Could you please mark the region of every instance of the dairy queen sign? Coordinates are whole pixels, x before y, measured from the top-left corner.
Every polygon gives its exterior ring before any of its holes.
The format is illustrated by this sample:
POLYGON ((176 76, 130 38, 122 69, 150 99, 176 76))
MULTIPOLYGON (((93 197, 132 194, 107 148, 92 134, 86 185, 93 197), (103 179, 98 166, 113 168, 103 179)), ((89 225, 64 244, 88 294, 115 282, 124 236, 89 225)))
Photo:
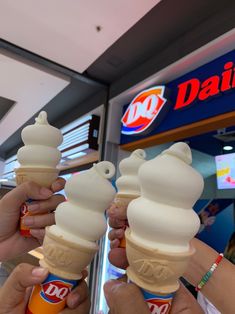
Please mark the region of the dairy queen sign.
POLYGON ((123 123, 122 132, 124 134, 135 134, 142 133, 150 127, 158 116, 158 122, 161 116, 166 110, 169 105, 166 98, 164 98, 165 88, 164 86, 157 86, 152 88, 145 90, 138 94, 132 101, 128 107, 122 119, 122 125, 123 123))
POLYGON ((131 102, 126 109, 121 121, 122 125, 121 132, 125 138, 124 142, 129 141, 126 136, 140 136, 149 133, 154 134, 211 117, 216 115, 235 110, 235 50, 226 55, 217 59, 174 81, 165 85, 154 86, 139 93, 131 102))

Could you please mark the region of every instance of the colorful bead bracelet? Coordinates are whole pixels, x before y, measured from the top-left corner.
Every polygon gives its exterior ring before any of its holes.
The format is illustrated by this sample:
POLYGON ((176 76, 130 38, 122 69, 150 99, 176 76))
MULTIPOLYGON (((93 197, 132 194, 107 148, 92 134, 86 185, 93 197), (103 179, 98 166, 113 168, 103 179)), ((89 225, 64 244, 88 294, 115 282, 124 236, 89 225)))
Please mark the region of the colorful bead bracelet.
POLYGON ((195 288, 196 291, 200 291, 203 287, 208 281, 209 279, 212 275, 215 270, 221 261, 223 257, 223 253, 220 253, 215 261, 212 265, 208 272, 204 275, 199 283, 195 288))

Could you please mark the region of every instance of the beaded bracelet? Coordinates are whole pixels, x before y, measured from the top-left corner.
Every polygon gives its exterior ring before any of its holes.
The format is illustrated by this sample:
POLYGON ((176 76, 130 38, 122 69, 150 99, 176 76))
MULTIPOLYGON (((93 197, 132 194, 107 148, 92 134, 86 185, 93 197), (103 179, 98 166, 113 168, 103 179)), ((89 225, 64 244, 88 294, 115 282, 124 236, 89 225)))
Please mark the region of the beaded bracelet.
POLYGON ((204 275, 199 283, 195 288, 196 291, 200 291, 203 287, 208 281, 209 279, 212 275, 215 270, 221 261, 223 257, 223 253, 220 253, 215 261, 212 265, 208 272, 204 275))

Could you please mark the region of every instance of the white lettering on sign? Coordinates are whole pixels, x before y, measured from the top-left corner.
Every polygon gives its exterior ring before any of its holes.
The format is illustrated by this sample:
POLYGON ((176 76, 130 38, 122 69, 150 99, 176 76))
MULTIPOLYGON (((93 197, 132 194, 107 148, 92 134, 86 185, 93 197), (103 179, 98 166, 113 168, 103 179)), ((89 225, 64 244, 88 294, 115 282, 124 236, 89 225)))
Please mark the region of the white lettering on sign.
POLYGON ((149 95, 143 102, 144 103, 138 102, 134 103, 130 106, 127 120, 127 124, 133 123, 141 117, 145 118, 152 119, 156 113, 157 104, 158 102, 158 98, 156 95, 152 94, 153 95, 149 95))

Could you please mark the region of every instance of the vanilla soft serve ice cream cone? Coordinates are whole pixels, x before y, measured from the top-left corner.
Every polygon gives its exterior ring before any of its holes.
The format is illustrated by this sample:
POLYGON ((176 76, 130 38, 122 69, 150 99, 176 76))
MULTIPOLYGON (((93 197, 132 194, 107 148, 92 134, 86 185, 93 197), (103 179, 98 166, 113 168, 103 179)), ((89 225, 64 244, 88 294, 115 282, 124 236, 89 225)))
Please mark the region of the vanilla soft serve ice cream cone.
MULTIPOLYGON (((42 186, 49 188, 58 176, 59 172, 57 168, 58 163, 60 162, 61 154, 57 147, 63 142, 63 137, 60 130, 50 125, 47 120, 47 114, 45 111, 41 111, 35 120, 35 124, 27 126, 23 129, 21 134, 24 146, 19 149, 17 153, 17 157, 20 167, 15 169, 16 177, 16 181, 18 185, 28 181, 32 181, 42 186)), ((22 222, 22 218, 29 214, 27 208, 27 204, 23 204, 21 208, 21 233, 23 236, 30 237, 30 233, 29 228, 25 227, 22 222)))
POLYGON ((47 120, 47 114, 45 111, 41 111, 35 120, 35 124, 27 126, 22 130, 21 136, 24 143, 24 146, 19 149, 17 153, 17 157, 20 167, 16 169, 15 168, 17 185, 27 181, 33 181, 44 187, 50 187, 53 181, 57 178, 59 171, 57 166, 61 158, 61 154, 57 147, 63 142, 63 137, 60 130, 50 125, 47 120))
POLYGON ((105 161, 94 165, 91 169, 77 175, 72 176, 67 182, 65 186, 65 192, 67 197, 67 201, 60 204, 57 208, 55 214, 56 224, 47 228, 43 246, 44 259, 40 261, 40 265, 48 269, 50 274, 43 284, 35 287, 28 306, 29 313, 36 314, 50 313, 51 314, 58 313, 65 305, 65 298, 69 292, 77 283, 82 276, 81 272, 92 260, 98 249, 97 241, 104 235, 107 227, 106 221, 104 213, 115 195, 115 189, 108 180, 115 174, 115 168, 112 163, 105 161))
POLYGON ((172 295, 179 287, 178 278, 184 273, 189 258, 194 253, 194 249, 190 246, 189 242, 196 234, 200 226, 199 218, 192 208, 201 195, 204 185, 202 176, 191 167, 192 159, 191 150, 187 144, 180 142, 173 145, 158 156, 142 165, 139 170, 139 177, 141 189, 141 196, 130 203, 128 207, 127 214, 130 228, 127 229, 125 234, 127 243, 126 248, 129 265, 127 272, 129 279, 145 290, 144 294, 148 302, 150 309, 158 313, 169 313, 172 295))
MULTIPOLYGON (((116 185, 118 191, 114 200, 114 203, 116 207, 122 210, 122 212, 126 212, 128 204, 134 199, 140 196, 140 188, 138 176, 138 172, 139 168, 145 161, 146 156, 145 151, 141 149, 138 149, 132 152, 130 156, 121 160, 119 164, 119 168, 121 176, 116 180, 116 185)), ((120 245, 121 247, 125 247, 125 238, 123 238, 120 245)))

